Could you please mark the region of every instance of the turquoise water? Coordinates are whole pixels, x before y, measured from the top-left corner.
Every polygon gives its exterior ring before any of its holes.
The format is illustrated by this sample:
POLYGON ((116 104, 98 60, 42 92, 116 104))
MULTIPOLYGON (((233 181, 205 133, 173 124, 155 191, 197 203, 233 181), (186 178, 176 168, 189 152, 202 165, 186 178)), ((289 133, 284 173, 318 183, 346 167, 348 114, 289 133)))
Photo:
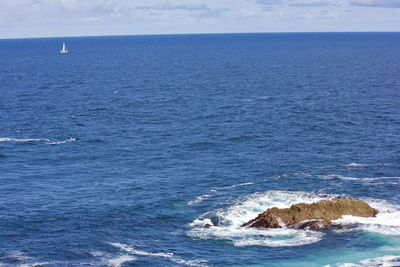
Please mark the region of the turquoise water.
POLYGON ((101 37, 0 40, 0 266, 228 266, 233 265, 266 266, 363 266, 400 266, 400 107, 400 33, 318 33, 312 34, 239 34, 101 37), (287 207, 296 202, 309 202, 340 196, 363 199, 380 212, 376 218, 368 219, 345 217, 339 223, 355 223, 354 227, 346 230, 310 231, 287 229, 246 229, 239 226, 272 206, 287 207), (69 54, 59 54, 62 42, 66 42, 69 54))

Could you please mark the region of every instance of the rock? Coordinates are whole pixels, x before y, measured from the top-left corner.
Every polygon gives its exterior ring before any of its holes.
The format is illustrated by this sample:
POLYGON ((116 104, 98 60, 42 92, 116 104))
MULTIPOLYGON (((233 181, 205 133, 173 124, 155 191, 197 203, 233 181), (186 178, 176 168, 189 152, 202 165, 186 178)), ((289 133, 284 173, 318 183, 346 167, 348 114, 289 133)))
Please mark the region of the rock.
POLYGON ((298 229, 309 229, 332 228, 341 227, 331 222, 340 218, 344 215, 348 215, 364 217, 375 217, 377 211, 361 200, 349 199, 341 199, 335 198, 331 200, 323 200, 309 204, 301 203, 293 205, 289 208, 281 209, 274 207, 258 215, 257 217, 242 225, 242 227, 273 228, 291 227, 298 229))

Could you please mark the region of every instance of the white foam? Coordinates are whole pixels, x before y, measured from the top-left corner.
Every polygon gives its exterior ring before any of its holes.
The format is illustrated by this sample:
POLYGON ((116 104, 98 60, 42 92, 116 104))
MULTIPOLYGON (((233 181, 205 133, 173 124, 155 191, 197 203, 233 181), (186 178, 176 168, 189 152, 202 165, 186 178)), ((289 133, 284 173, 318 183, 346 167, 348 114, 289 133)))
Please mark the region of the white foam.
POLYGON ((12 253, 7 257, 10 258, 20 261, 32 260, 33 258, 29 256, 24 255, 22 252, 16 251, 12 253))
POLYGON ((370 167, 375 166, 390 166, 390 164, 365 164, 355 163, 351 163, 344 166, 351 167, 368 167, 372 166, 370 167))
POLYGON ((208 262, 205 260, 184 260, 180 258, 175 258, 177 257, 173 258, 172 257, 172 261, 176 263, 185 265, 190 266, 207 266, 206 263, 208 262))
POLYGON ((176 263, 183 264, 189 266, 204 266, 207 261, 203 260, 184 260, 179 257, 176 256, 172 253, 153 253, 135 249, 134 246, 118 243, 108 243, 113 246, 118 248, 126 252, 128 252, 135 255, 151 257, 159 257, 166 258, 176 263))
POLYGON ((250 195, 239 201, 234 205, 226 210, 217 210, 216 215, 221 218, 222 225, 223 224, 235 226, 240 226, 244 223, 256 217, 258 214, 263 212, 272 207, 287 208, 296 203, 310 203, 324 199, 329 199, 338 195, 317 194, 315 193, 283 191, 268 191, 264 193, 255 193, 250 195))
POLYGON ((0 142, 44 142, 45 144, 54 145, 63 144, 69 142, 76 141, 76 138, 70 138, 66 140, 60 141, 53 141, 49 139, 45 138, 16 138, 2 137, 4 138, 0 138, 0 142))
POLYGON ((378 266, 385 267, 391 267, 400 266, 400 256, 390 255, 385 255, 385 256, 369 259, 363 260, 358 263, 341 263, 336 265, 336 266, 341 267, 374 267, 378 266))
POLYGON ((124 244, 118 243, 110 243, 111 245, 116 247, 127 252, 131 253, 135 255, 147 256, 152 257, 160 257, 171 258, 173 255, 173 253, 154 253, 138 250, 137 250, 132 246, 124 244))
POLYGON ((323 233, 315 231, 290 229, 286 228, 272 229, 263 229, 231 227, 212 227, 208 228, 194 228, 188 232, 189 237, 204 239, 210 239, 229 240, 236 246, 252 246, 256 245, 274 247, 294 246, 298 246, 315 243, 322 239, 323 233))
POLYGON ((359 229, 368 232, 373 232, 378 233, 384 235, 400 235, 400 225, 399 220, 400 216, 400 212, 395 212, 393 213, 378 213, 376 217, 367 218, 345 215, 341 218, 333 222, 338 223, 344 225, 358 225, 355 229, 359 229))
POLYGON ((57 263, 52 261, 48 261, 46 262, 37 262, 29 263, 18 265, 20 267, 34 267, 38 266, 53 265, 57 263))
POLYGON ((378 210, 378 214, 374 217, 370 217, 368 218, 345 215, 341 218, 333 222, 338 223, 344 225, 355 224, 357 225, 356 229, 358 229, 369 232, 373 232, 385 235, 400 235, 400 207, 389 203, 383 200, 368 199, 364 199, 370 206, 378 210))
POLYGON ((0 138, 0 142, 30 142, 45 141, 49 142, 51 140, 47 139, 41 139, 25 138, 13 138, 3 137, 5 138, 0 138))
POLYGON ((204 200, 209 199, 207 198, 211 197, 215 195, 208 194, 204 194, 204 195, 199 196, 195 199, 188 202, 187 204, 190 205, 197 204, 203 201, 204 200))
POLYGON ((44 143, 48 144, 53 145, 63 144, 69 142, 76 141, 76 139, 74 138, 69 138, 69 139, 62 141, 56 141, 50 142, 52 141, 47 141, 44 143))
POLYGON ((104 253, 99 251, 92 251, 88 253, 95 257, 99 257, 104 255, 104 253))
MULTIPOLYGON (((188 224, 191 228, 187 233, 191 238, 210 239, 219 239, 232 241, 235 246, 263 245, 264 246, 298 246, 318 242, 323 237, 323 233, 315 231, 308 231, 284 228, 276 229, 260 229, 240 227, 245 223, 254 218, 259 214, 272 207, 286 208, 296 203, 310 203, 326 199, 331 199, 339 195, 301 192, 277 191, 268 191, 263 193, 254 193, 240 200, 229 207, 205 213, 188 224)), ((387 235, 400 235, 400 206, 392 204, 384 200, 374 199, 362 199, 379 211, 376 217, 368 218, 358 217, 347 215, 333 222, 344 225, 355 225, 355 229, 387 235)), ((399 177, 379 177, 390 179, 396 179, 399 177)))
POLYGON ((255 183, 253 182, 245 182, 247 183, 242 183, 229 186, 223 188, 233 188, 245 186, 252 185, 255 183))
POLYGON ((120 267, 123 263, 128 262, 135 261, 136 259, 136 258, 130 255, 124 255, 111 259, 107 260, 106 265, 109 266, 116 267, 120 267))
POLYGON ((190 227, 199 226, 204 226, 209 225, 213 226, 214 225, 210 219, 206 218, 207 219, 196 219, 191 223, 189 225, 190 227))
POLYGON ((371 182, 382 180, 391 180, 389 179, 395 180, 400 179, 400 177, 398 176, 394 176, 388 177, 390 176, 374 177, 352 177, 334 174, 329 174, 331 175, 321 175, 320 177, 325 180, 329 180, 337 178, 338 179, 349 181, 358 181, 370 183, 371 182))
MULTIPOLYGON (((54 265, 58 262, 50 261, 34 262, 35 259, 32 257, 24 255, 22 252, 17 251, 13 252, 9 255, 3 258, 3 259, 6 258, 12 259, 21 263, 16 266, 23 267, 31 267, 49 265, 54 265)), ((1 263, 0 261, 0 266, 10 266, 9 264, 1 263)))
POLYGON ((221 187, 210 190, 210 192, 214 193, 215 194, 204 194, 199 196, 195 199, 190 201, 186 204, 191 205, 192 205, 200 203, 203 201, 215 196, 219 195, 221 193, 216 193, 218 190, 222 190, 234 188, 238 187, 247 186, 255 184, 255 182, 246 182, 244 183, 236 184, 228 186, 221 187))
POLYGON ((293 204, 301 202, 304 203, 310 203, 324 199, 330 199, 338 195, 317 194, 315 193, 281 191, 269 191, 262 193, 254 193, 240 200, 229 207, 204 214, 188 225, 192 228, 187 233, 191 238, 210 239, 219 239, 232 241, 235 246, 240 246, 259 245, 275 247, 280 246, 298 246, 318 242, 323 237, 323 233, 316 231, 309 231, 283 228, 277 229, 258 229, 241 227, 241 225, 256 217, 258 214, 263 212, 272 207, 285 208, 289 207, 293 204), (213 225, 210 221, 213 216, 219 224, 212 227, 201 227, 207 224, 213 225))
POLYGON ((351 163, 344 166, 353 167, 360 167, 367 166, 365 164, 351 163))

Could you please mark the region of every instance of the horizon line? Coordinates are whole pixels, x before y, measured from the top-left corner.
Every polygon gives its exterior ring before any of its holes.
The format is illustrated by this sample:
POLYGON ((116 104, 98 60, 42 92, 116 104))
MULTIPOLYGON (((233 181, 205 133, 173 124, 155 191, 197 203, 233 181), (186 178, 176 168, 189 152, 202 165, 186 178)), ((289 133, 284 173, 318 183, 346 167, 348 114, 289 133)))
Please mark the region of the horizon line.
POLYGON ((340 33, 400 33, 400 31, 278 31, 276 32, 220 32, 214 33, 210 32, 190 33, 159 33, 137 34, 126 34, 104 35, 79 35, 57 36, 43 36, 21 37, 16 37, 4 38, 0 37, 0 40, 9 40, 32 39, 46 39, 73 38, 96 37, 119 37, 142 36, 162 36, 185 35, 228 35, 232 34, 233 35, 238 34, 236 35, 243 34, 296 34, 294 33, 301 34, 316 34, 321 33, 319 34, 340 33))

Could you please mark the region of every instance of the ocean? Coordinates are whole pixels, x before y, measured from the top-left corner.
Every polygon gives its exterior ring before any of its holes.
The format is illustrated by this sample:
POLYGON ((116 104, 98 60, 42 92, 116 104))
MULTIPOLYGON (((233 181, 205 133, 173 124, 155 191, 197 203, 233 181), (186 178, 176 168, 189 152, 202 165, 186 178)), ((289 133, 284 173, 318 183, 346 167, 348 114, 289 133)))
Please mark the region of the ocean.
POLYGON ((0 266, 332 266, 400 266, 400 33, 284 33, 280 34, 224 34, 49 38, 0 40, 0 266), (334 197, 349 197, 364 200, 380 212, 375 218, 342 217, 340 224, 352 223, 354 227, 321 231, 288 229, 252 229, 239 226, 271 207, 286 207, 299 202, 309 203, 334 197), (64 41, 70 53, 59 53, 64 41))

